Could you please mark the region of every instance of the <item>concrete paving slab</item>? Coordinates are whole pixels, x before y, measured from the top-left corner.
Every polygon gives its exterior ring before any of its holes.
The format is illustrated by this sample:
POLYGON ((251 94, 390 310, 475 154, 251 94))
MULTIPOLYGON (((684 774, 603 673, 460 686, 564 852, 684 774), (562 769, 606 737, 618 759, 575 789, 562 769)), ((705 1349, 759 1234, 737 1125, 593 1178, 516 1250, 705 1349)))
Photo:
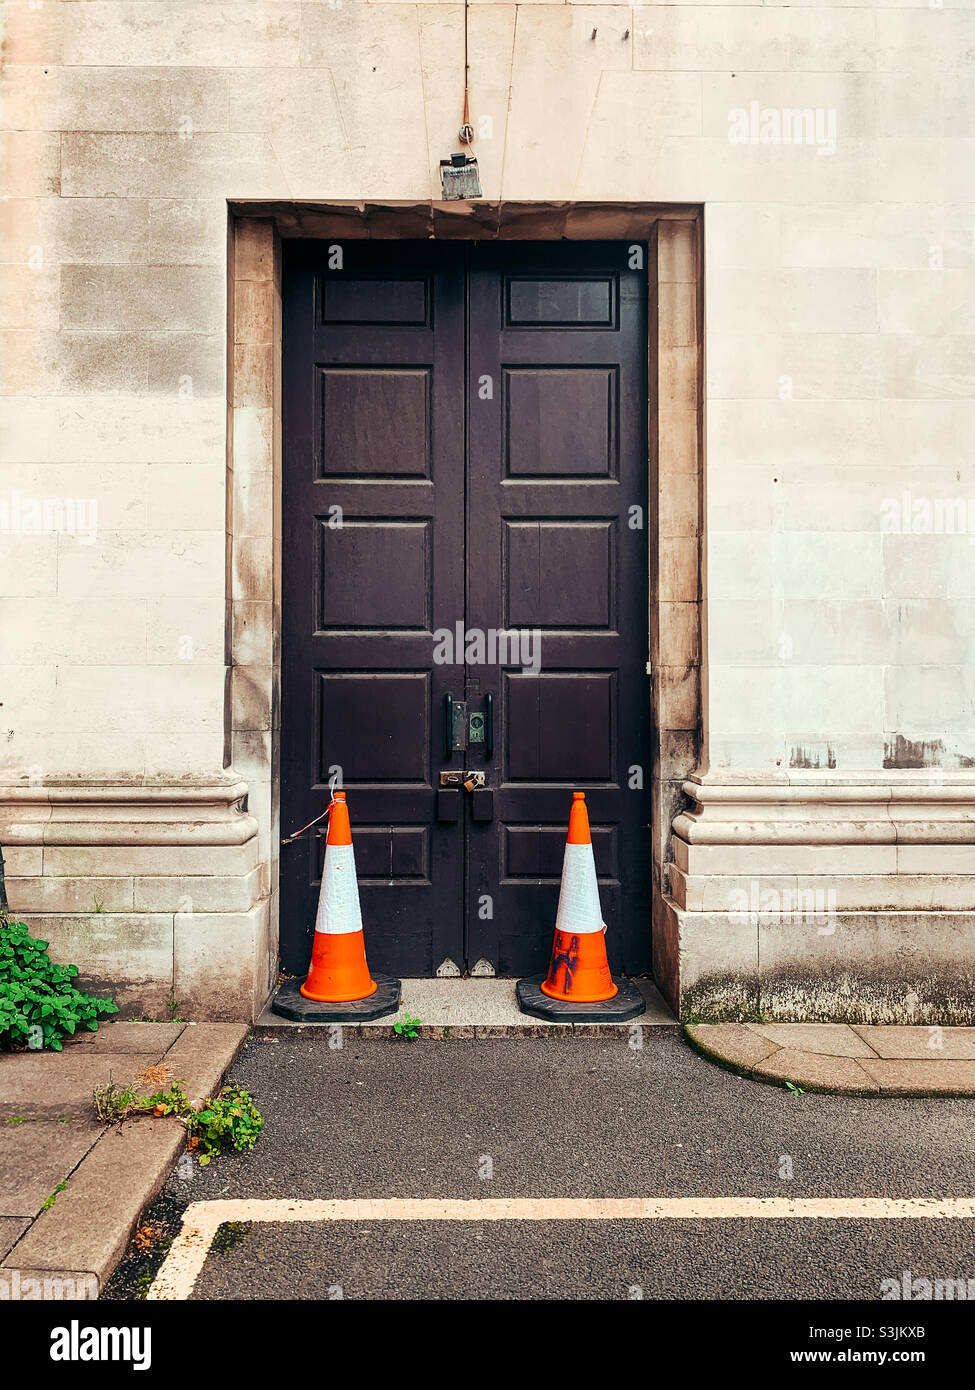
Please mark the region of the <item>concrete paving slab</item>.
POLYGON ((0 1217, 0 1261, 4 1258, 30 1224, 30 1219, 26 1217, 0 1217))
POLYGON ((975 1060, 975 1029, 954 1027, 882 1026, 857 1025, 854 1029, 880 1058, 928 1060, 932 1061, 975 1060))
POLYGON ((250 1031, 250 1025, 235 1023, 188 1023, 184 1031, 164 1056, 164 1063, 172 1069, 172 1079, 185 1081, 187 1096, 193 1104, 198 1104, 215 1093, 250 1031))
POLYGON ((98 1124, 76 1119, 68 1124, 52 1121, 36 1121, 19 1124, 0 1124, 0 1212, 3 1216, 33 1218, 61 1181, 74 1170, 98 1140, 103 1130, 98 1124))
POLYGON ((866 1070, 867 1063, 850 1057, 830 1057, 783 1047, 752 1069, 752 1076, 766 1077, 779 1081, 789 1081, 806 1090, 825 1091, 832 1093, 860 1095, 877 1093, 880 1084, 866 1070))
POLYGON ((975 1030, 967 1028, 934 1028, 927 1026, 858 1026, 822 1024, 748 1024, 688 1025, 687 1036, 710 1059, 756 1079, 790 1082, 805 1089, 839 1093, 870 1094, 877 1088, 885 1095, 924 1097, 975 1095, 975 1030), (771 1050, 757 1060, 745 1041, 749 1036, 771 1050), (943 1043, 940 1053, 928 1045, 931 1041, 943 1043))
POLYGON ((778 1046, 826 1056, 871 1057, 877 1055, 866 1040, 860 1036, 847 1024, 806 1023, 756 1024, 752 1023, 746 1026, 778 1046))
POLYGON ((920 1095, 975 1095, 975 1061, 885 1060, 862 1061, 863 1069, 875 1080, 885 1094, 905 1096, 920 1095))
MULTIPOLYGON (((514 979, 482 978, 455 979, 403 979, 402 1000, 399 1011, 380 1020, 355 1025, 362 1033, 382 1037, 390 1036, 395 1024, 410 1016, 422 1020, 421 1036, 440 1036, 442 1029, 449 1027, 453 1036, 465 1036, 461 1029, 474 1028, 479 1036, 538 1036, 538 1029, 568 1031, 573 1025, 529 1017, 518 1008, 514 979), (481 1032, 489 1027, 493 1032, 481 1032)), ((647 1002, 647 1010, 634 1021, 642 1026, 675 1026, 677 1021, 651 980, 635 978, 634 982, 647 1002)), ((261 1015, 256 1026, 263 1028, 329 1028, 330 1024, 300 1024, 284 1019, 267 1009, 261 1015)), ((626 1029, 632 1025, 624 1021, 616 1024, 599 1024, 599 1028, 626 1029)))
POLYGON ((185 1130, 173 1120, 138 1120, 106 1131, 73 1175, 53 1206, 42 1213, 2 1262, 8 1267, 41 1270, 73 1269, 95 1274, 100 1282, 107 1278, 123 1251, 140 1212, 159 1190, 184 1143, 185 1130))
MULTIPOLYGON (((29 1113, 33 1088, 48 1102, 57 1095, 59 1106, 84 1105, 85 1120, 65 1125, 52 1121, 0 1127, 0 1138, 10 1162, 0 1170, 0 1190, 11 1192, 24 1211, 13 1210, 2 1215, 37 1217, 4 1255, 1 1268, 40 1271, 52 1278, 71 1271, 105 1280, 122 1253, 143 1207, 157 1194, 185 1141, 185 1129, 175 1118, 141 1118, 107 1129, 91 1120, 91 1088, 110 1079, 125 1085, 139 1068, 160 1062, 159 1042, 172 1041, 163 1059, 176 1079, 186 1080, 188 1097, 196 1103, 215 1092, 250 1028, 244 1024, 190 1024, 156 1035, 154 1051, 106 1052, 84 1045, 61 1054, 16 1054, 3 1076, 4 1092, 29 1113), (41 1211, 44 1200, 66 1179, 67 1185, 50 1208, 41 1211)), ((123 1040, 131 1047, 141 1034, 127 1032, 123 1040)), ((140 1029, 159 1025, 133 1025, 140 1029)))
POLYGON ((747 1071, 778 1050, 778 1045, 756 1033, 745 1024, 737 1023, 707 1025, 689 1025, 686 1030, 692 1041, 707 1055, 714 1059, 747 1071))
POLYGON ((92 1088, 112 1082, 123 1085, 131 1079, 135 1070, 159 1062, 159 1052, 132 1053, 99 1052, 83 1047, 63 1052, 33 1052, 13 1054, 5 1058, 0 1071, 0 1119, 20 1115, 33 1119, 54 1119, 62 1115, 90 1115, 92 1088))
POLYGON ((108 1052, 116 1054, 131 1052, 139 1054, 157 1052, 160 1056, 172 1046, 187 1025, 183 1023, 154 1023, 122 1021, 102 1023, 96 1032, 86 1032, 66 1046, 66 1050, 84 1047, 94 1052, 108 1052))

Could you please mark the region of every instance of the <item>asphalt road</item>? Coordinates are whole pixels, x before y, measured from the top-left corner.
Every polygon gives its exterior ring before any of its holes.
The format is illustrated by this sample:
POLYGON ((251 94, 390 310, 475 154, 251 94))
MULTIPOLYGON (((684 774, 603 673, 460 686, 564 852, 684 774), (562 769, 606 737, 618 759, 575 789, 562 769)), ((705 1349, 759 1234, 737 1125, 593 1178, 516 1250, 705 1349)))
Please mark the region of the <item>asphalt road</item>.
MULTIPOLYGON (((234 1198, 713 1196, 794 1197, 975 1197, 975 1100, 902 1100, 796 1095, 722 1072, 696 1054, 677 1030, 645 1029, 643 1050, 630 1049, 625 1030, 616 1038, 549 1037, 451 1041, 350 1038, 338 1051, 323 1036, 250 1041, 231 1078, 250 1089, 266 1118, 265 1133, 254 1150, 168 1180, 160 1208, 171 1215, 191 1201, 234 1198)), ((894 1278, 975 1279, 975 1223, 965 1220, 713 1220, 429 1223, 423 1222, 256 1224, 223 1230, 196 1284, 196 1299, 531 1298, 878 1299, 882 1280, 894 1278)))

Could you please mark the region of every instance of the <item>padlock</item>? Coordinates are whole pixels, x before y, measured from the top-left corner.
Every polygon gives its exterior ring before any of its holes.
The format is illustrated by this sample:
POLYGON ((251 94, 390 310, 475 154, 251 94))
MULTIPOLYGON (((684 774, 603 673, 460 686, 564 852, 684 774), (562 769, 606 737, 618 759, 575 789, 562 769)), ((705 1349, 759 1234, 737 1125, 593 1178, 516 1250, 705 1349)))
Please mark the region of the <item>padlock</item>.
POLYGON ((478 785, 473 776, 469 776, 464 783, 464 788, 469 792, 473 792, 478 785))

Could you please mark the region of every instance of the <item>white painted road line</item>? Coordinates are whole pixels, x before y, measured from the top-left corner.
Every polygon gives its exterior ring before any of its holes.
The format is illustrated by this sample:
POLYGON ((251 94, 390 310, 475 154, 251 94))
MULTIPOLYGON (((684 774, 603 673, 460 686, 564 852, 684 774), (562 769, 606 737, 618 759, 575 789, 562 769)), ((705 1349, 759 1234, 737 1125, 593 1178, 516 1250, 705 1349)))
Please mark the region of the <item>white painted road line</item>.
POLYGON ((686 1197, 682 1198, 523 1198, 468 1200, 424 1198, 326 1200, 248 1199, 203 1201, 190 1204, 185 1211, 182 1228, 148 1292, 148 1300, 185 1300, 191 1296, 219 1226, 228 1222, 283 1223, 295 1222, 484 1221, 742 1220, 852 1219, 857 1220, 975 1219, 975 1198, 818 1198, 686 1197))

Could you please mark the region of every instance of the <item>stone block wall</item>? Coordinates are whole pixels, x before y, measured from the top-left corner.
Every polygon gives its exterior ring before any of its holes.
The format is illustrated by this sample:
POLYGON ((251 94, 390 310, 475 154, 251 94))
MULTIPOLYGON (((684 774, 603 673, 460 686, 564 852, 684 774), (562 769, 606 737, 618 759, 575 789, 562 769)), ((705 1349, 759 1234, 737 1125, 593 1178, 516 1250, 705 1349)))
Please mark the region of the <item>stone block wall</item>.
MULTIPOLYGON (((975 12, 949 5, 475 3, 469 7, 472 116, 486 200, 701 207, 700 283, 657 249, 664 328, 656 404, 663 433, 691 427, 703 462, 660 510, 655 694, 662 712, 655 843, 662 854, 656 914, 658 975, 676 1005, 730 1009, 722 960, 758 1001, 794 1013, 823 972, 833 983, 808 1007, 835 1014, 851 991, 907 1010, 932 960, 955 994, 969 982, 975 890, 973 681, 975 362, 975 12), (769 893, 806 882, 836 899, 834 934, 772 904, 780 973, 763 975, 760 914, 740 925, 740 891, 769 893), (702 598, 702 639, 679 634, 702 598), (681 519, 698 507, 703 541, 681 519), (662 863, 674 814, 673 870, 662 863)), ((276 378, 279 332, 273 235, 228 255, 228 206, 436 200, 439 159, 457 147, 463 72, 463 7, 448 0, 5 0, 0 81, 0 550, 0 824, 17 902, 62 950, 114 978, 128 969, 138 1006, 158 1011, 195 960, 249 959, 250 983, 224 987, 205 971, 194 1008, 249 1012, 274 980, 275 788, 276 378), (222 835, 245 836, 224 864, 222 840, 186 865, 198 821, 187 788, 206 788, 222 835), (178 882, 185 876, 214 880, 195 889, 193 955, 181 957, 178 882), (87 796, 87 829, 57 830, 66 795, 87 796), (160 795, 169 831, 144 811, 160 795), (161 899, 145 883, 171 878, 161 899)))

